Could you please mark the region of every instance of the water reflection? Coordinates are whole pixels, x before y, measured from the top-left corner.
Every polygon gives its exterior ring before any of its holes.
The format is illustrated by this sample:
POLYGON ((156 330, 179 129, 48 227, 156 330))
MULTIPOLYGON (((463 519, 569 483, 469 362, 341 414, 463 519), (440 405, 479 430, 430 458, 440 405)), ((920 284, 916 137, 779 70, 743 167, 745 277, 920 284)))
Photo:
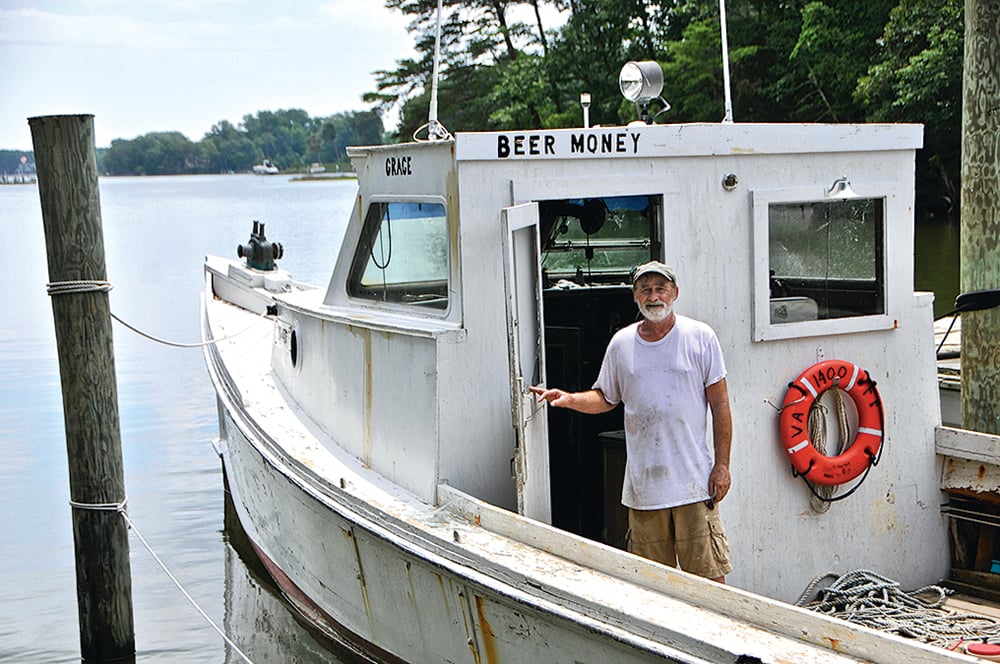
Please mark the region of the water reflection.
MULTIPOLYGON (((225 630, 230 639, 255 662, 298 662, 359 664, 363 661, 352 654, 338 649, 335 645, 298 619, 298 614, 286 604, 279 590, 256 555, 238 520, 228 493, 225 502, 225 531, 227 544, 225 554, 225 630)), ((226 647, 226 664, 242 664, 246 661, 230 647, 226 647)))

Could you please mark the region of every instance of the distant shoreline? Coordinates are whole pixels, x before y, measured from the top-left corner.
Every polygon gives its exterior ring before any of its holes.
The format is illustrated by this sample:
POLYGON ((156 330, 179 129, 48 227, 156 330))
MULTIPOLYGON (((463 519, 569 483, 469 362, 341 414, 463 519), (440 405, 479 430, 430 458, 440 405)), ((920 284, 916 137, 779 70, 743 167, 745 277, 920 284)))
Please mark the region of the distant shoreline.
POLYGON ((318 181, 327 180, 350 179, 357 179, 356 173, 350 172, 336 172, 334 173, 306 174, 296 174, 291 177, 291 181, 318 181))
POLYGON ((357 179, 357 175, 352 172, 329 173, 310 175, 302 173, 288 172, 264 176, 247 171, 241 171, 230 173, 178 173, 174 174, 138 175, 134 174, 116 175, 105 173, 100 173, 99 178, 142 178, 197 177, 242 176, 252 176, 264 179, 270 179, 296 181, 353 180, 357 179))

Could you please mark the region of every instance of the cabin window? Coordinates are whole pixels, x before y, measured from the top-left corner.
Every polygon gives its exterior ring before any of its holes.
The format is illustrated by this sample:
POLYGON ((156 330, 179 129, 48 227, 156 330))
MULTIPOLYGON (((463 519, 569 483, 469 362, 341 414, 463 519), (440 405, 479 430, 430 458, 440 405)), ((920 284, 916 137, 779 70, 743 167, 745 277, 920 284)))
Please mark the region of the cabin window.
MULTIPOLYGON (((769 212, 769 270, 771 297, 777 301, 792 298, 806 298, 816 303, 815 317, 821 319, 852 317, 885 313, 881 255, 882 219, 882 202, 874 199, 782 204, 771 204, 769 212)), ((771 324, 788 323, 789 307, 776 306, 771 308, 771 324)))
POLYGON ((757 339, 784 338, 881 328, 887 318, 885 258, 885 219, 886 199, 881 197, 814 200, 769 200, 767 195, 755 195, 755 295, 755 335, 757 339))
POLYGON ((361 242, 352 267, 348 290, 352 296, 383 302, 417 306, 444 310, 448 305, 449 244, 445 210, 443 204, 430 202, 375 202, 369 207, 361 242))
POLYGON ((629 271, 633 266, 651 260, 658 245, 655 235, 659 206, 657 196, 626 196, 544 201, 539 201, 540 232, 544 240, 542 266, 548 283, 566 280, 580 284, 627 282, 629 271))

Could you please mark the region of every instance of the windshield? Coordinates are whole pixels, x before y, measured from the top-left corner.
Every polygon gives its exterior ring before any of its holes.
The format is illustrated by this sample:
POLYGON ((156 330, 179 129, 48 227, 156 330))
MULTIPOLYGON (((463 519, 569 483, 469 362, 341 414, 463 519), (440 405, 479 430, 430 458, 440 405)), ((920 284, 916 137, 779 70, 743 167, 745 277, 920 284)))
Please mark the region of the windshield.
POLYGON ((373 203, 369 209, 361 242, 354 259, 348 291, 352 296, 382 301, 445 309, 448 303, 448 280, 449 266, 447 225, 444 206, 438 203, 416 202, 373 203))

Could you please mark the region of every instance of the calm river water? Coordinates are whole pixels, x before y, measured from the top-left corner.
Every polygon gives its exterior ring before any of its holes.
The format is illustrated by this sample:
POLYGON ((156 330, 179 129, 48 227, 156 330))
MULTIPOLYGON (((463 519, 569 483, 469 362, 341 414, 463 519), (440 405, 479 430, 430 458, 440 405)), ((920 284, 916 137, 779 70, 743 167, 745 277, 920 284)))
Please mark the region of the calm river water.
MULTIPOLYGON (((0 662, 79 662, 80 653, 67 468, 59 376, 50 302, 45 290, 48 275, 39 197, 35 186, 0 186, 0 224, 7 249, 4 272, 12 279, 0 325, 0 555, 0 662)), ((293 620, 263 577, 243 562, 248 555, 233 548, 224 526, 224 495, 220 464, 209 443, 217 434, 217 411, 200 349, 172 349, 147 340, 114 323, 116 364, 129 513, 137 528, 197 602, 255 662, 339 662, 293 620)), ((356 181, 291 182, 288 177, 232 176, 101 178, 100 190, 112 312, 135 326, 166 339, 185 342, 199 341, 199 295, 204 284, 200 266, 206 253, 235 257, 235 246, 249 239, 253 219, 267 223, 267 238, 282 242, 286 252, 282 265, 301 280, 325 284, 356 194, 356 181)), ((138 662, 242 662, 197 612, 133 535, 130 539, 138 662)))
MULTIPOLYGON (((296 622, 248 555, 224 521, 224 493, 220 465, 209 443, 217 434, 215 401, 200 351, 175 349, 150 342, 115 324, 115 347, 129 512, 139 531, 204 610, 256 662, 343 662, 296 622)), ((0 662, 79 662, 79 642, 67 469, 59 378, 51 310, 45 287, 48 277, 38 191, 34 186, 1 186, 0 227, 4 232, 4 271, 12 281, 0 327, 0 558, 0 662)), ((141 329, 176 342, 199 340, 198 298, 203 284, 201 266, 205 253, 234 257, 237 244, 247 241, 254 219, 267 223, 267 237, 285 245, 284 267, 300 280, 325 285, 353 202, 355 181, 293 182, 286 177, 232 176, 102 178, 101 199, 112 312, 141 329)), ((133 535, 131 553, 138 662, 242 662, 186 600, 133 535)), ((938 292, 937 311, 947 310, 958 290, 958 227, 956 222, 923 221, 917 225, 917 288, 938 292)))

